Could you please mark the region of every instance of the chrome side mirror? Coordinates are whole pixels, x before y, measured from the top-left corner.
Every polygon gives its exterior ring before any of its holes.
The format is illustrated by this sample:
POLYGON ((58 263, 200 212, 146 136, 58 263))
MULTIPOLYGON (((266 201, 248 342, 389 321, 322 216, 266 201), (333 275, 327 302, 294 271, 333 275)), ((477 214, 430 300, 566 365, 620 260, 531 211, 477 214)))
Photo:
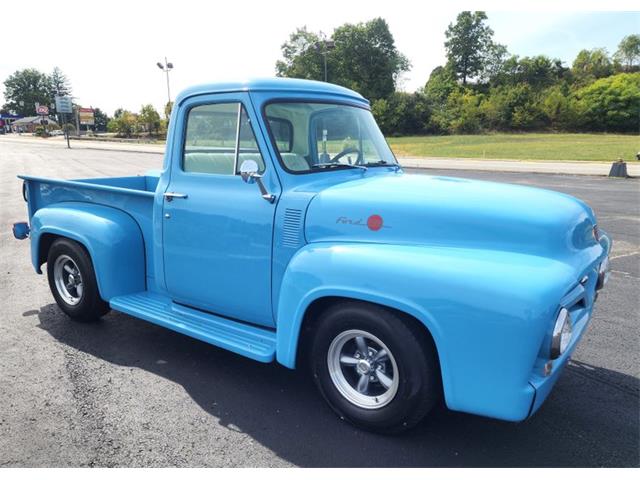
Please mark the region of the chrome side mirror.
POLYGON ((244 160, 240 167, 240 176, 245 183, 251 184, 255 182, 258 185, 262 198, 271 203, 275 202, 275 195, 268 193, 262 180, 262 175, 258 174, 259 168, 257 162, 253 160, 244 160))
POLYGON ((254 183, 256 176, 259 176, 258 171, 259 170, 257 162, 253 160, 246 160, 241 163, 240 169, 240 173, 241 177, 244 182, 249 184, 254 183))

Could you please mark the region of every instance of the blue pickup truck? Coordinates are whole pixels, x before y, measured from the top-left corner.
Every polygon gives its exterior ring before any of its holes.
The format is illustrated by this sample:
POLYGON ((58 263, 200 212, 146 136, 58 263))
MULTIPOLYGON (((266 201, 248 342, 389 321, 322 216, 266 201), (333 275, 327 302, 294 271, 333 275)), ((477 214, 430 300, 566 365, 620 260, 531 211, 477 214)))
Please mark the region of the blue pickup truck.
POLYGON ((134 177, 67 180, 21 176, 30 221, 13 225, 16 238, 30 238, 32 262, 38 274, 45 262, 49 284, 58 306, 73 320, 92 321, 114 309, 259 361, 309 370, 326 401, 340 416, 367 430, 396 433, 416 425, 442 397, 449 409, 513 421, 525 420, 541 406, 587 327, 598 293, 608 278, 610 239, 597 225, 593 211, 581 201, 563 194, 521 186, 404 173, 374 121, 368 101, 354 91, 324 83, 287 78, 196 86, 181 93, 174 104, 162 171, 134 177))

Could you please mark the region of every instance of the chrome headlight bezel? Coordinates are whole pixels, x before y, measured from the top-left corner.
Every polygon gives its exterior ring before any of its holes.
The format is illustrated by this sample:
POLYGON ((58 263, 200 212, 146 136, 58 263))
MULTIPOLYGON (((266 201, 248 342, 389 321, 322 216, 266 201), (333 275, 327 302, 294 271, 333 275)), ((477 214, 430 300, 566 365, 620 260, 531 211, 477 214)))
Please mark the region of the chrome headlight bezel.
POLYGON ((550 351, 550 358, 555 359, 561 356, 565 352, 569 345, 571 340, 573 328, 571 316, 569 311, 564 307, 560 309, 555 321, 552 335, 550 351))
POLYGON ((600 264, 598 271, 598 279, 596 287, 596 290, 600 290, 605 286, 609 279, 610 273, 610 261, 608 255, 600 264))

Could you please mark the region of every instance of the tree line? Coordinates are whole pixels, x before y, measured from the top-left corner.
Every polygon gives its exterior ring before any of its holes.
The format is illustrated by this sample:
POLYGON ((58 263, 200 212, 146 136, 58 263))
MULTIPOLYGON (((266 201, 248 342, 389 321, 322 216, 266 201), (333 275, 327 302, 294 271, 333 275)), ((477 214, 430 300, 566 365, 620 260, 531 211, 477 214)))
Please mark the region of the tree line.
POLYGON ((280 76, 322 80, 325 74, 325 60, 327 81, 357 90, 371 101, 372 110, 383 132, 392 135, 448 134, 502 131, 638 132, 640 125, 640 35, 633 34, 624 37, 613 55, 601 48, 580 51, 570 67, 561 61, 542 55, 522 57, 510 54, 506 46, 496 43, 484 11, 463 11, 445 31, 446 63, 434 69, 423 87, 412 93, 397 91, 398 81, 411 65, 405 56, 397 49, 386 21, 380 18, 365 23, 340 25, 329 38, 321 32, 312 32, 303 27, 296 30, 282 46, 282 58, 276 64, 276 74, 280 76))
MULTIPOLYGON (((48 106, 50 114, 61 117, 57 121, 62 122, 64 118, 55 110, 55 96, 62 96, 73 97, 71 82, 59 67, 55 67, 50 75, 33 68, 26 68, 15 72, 4 80, 4 91, 5 103, 0 109, 0 113, 6 113, 18 115, 22 117, 31 117, 36 115, 35 108, 36 103, 48 106)), ((109 119, 108 115, 99 108, 93 108, 95 121, 94 130, 99 131, 106 131, 109 119)), ((75 130, 73 115, 67 115, 64 119, 68 124, 69 130, 75 130)), ((74 112, 79 106, 74 101, 73 103, 74 112)), ((87 129, 81 125, 80 129, 87 129)))
MULTIPOLYGON (((28 68, 14 72, 4 82, 4 94, 6 102, 0 110, 1 113, 10 113, 26 117, 35 116, 35 103, 50 106, 50 115, 58 115, 55 109, 55 96, 73 96, 71 83, 68 78, 59 68, 55 67, 50 75, 33 68, 28 68)), ((115 111, 114 116, 110 117, 99 108, 94 107, 94 122, 93 131, 102 132, 112 132, 119 136, 126 137, 146 135, 153 135, 160 136, 166 133, 167 125, 167 120, 161 118, 152 104, 143 105, 138 113, 133 112, 119 108, 115 111)), ((68 123, 64 127, 70 130, 75 130, 73 115, 68 115, 63 119, 68 123)), ((171 104, 167 104, 165 115, 168 119, 171 109, 171 104)), ((73 102, 74 110, 79 106, 73 102)), ((81 130, 86 130, 86 126, 80 126, 81 130)), ((64 121, 59 117, 59 122, 64 121)))

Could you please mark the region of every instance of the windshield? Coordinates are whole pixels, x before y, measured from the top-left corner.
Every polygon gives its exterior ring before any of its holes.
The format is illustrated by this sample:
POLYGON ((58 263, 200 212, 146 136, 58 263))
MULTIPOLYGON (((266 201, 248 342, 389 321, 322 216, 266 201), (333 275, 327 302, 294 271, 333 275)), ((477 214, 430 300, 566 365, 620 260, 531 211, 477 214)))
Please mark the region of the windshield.
POLYGON ((362 108, 336 104, 291 102, 269 103, 265 109, 266 117, 274 144, 279 153, 285 169, 297 173, 305 173, 335 168, 363 167, 397 165, 395 158, 378 127, 370 111, 362 108))

